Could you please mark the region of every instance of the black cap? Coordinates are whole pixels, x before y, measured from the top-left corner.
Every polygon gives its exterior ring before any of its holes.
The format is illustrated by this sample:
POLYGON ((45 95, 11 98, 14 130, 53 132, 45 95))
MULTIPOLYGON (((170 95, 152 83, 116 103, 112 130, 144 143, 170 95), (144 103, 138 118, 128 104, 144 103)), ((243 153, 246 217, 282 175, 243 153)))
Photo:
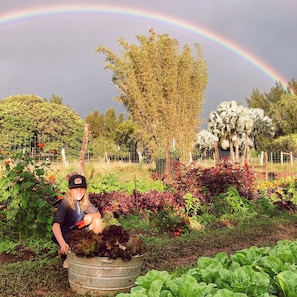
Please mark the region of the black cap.
POLYGON ((81 175, 77 174, 74 174, 76 175, 72 175, 69 179, 68 186, 69 189, 78 188, 87 188, 87 185, 85 177, 81 175))

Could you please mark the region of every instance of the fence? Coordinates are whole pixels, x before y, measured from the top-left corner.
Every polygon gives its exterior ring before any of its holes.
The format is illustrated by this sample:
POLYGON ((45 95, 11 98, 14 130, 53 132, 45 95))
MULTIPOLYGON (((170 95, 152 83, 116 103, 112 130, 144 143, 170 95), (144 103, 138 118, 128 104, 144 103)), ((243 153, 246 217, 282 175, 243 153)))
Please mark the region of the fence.
MULTIPOLYGON (((255 156, 250 156, 247 158, 240 155, 239 165, 244 165, 245 162, 247 162, 252 170, 255 174, 257 178, 265 180, 272 180, 285 178, 290 177, 297 178, 297 168, 295 163, 297 162, 297 156, 294 156, 292 152, 262 152, 255 156)), ((215 166, 215 156, 213 150, 203 154, 191 153, 189 155, 189 160, 188 165, 201 167, 205 168, 215 166)), ((166 163, 165 159, 161 159, 156 161, 156 170, 159 175, 164 175, 166 172, 166 163)), ((219 153, 219 158, 230 158, 230 152, 221 150, 219 153)), ((168 172, 172 172, 173 165, 171 159, 170 168, 168 172)))
MULTIPOLYGON (((1 149, 4 153, 5 150, 12 152, 21 151, 33 158, 39 160, 46 160, 52 162, 67 162, 67 159, 78 159, 80 154, 80 150, 74 150, 65 143, 58 143, 57 140, 50 138, 35 140, 37 139, 22 139, 16 137, 7 139, 6 141, 2 140, 1 149), (63 147, 63 149, 55 149, 55 147, 63 147)), ((295 165, 297 158, 292 152, 262 152, 259 154, 245 158, 249 165, 255 172, 259 178, 266 179, 278 179, 289 176, 296 177, 296 167, 295 165)), ((99 156, 94 154, 88 149, 85 155, 85 162, 114 163, 138 163, 141 158, 135 151, 134 155, 130 153, 123 156, 119 150, 119 154, 105 152, 99 156)), ((215 165, 214 151, 208 151, 204 153, 196 152, 190 153, 187 163, 196 166, 207 167, 211 167, 215 165)), ((159 159, 153 162, 148 158, 143 158, 141 162, 151 163, 155 168, 158 175, 163 175, 167 172, 165 159, 159 159)), ((219 158, 230 158, 230 151, 220 150, 219 154, 219 158)), ((242 164, 244 160, 242 153, 240 156, 240 163, 242 164)), ((88 146, 91 147, 90 141, 88 146)), ((6 157, 2 156, 2 159, 6 157)), ((171 170, 172 172, 172 163, 171 170)))

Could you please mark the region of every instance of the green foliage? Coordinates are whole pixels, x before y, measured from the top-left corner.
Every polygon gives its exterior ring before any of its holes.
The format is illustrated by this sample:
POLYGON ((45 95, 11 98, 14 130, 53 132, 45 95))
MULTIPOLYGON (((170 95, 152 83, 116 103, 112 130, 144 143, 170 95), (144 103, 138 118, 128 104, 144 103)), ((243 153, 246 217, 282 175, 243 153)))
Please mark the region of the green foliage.
MULTIPOLYGON (((288 84, 288 86, 283 86, 280 82, 276 82, 275 86, 267 93, 260 93, 258 89, 254 90, 253 91, 250 98, 247 98, 248 108, 260 108, 264 110, 267 115, 271 118, 276 126, 276 137, 282 136, 293 133, 296 133, 296 119, 295 121, 296 113, 296 94, 296 82, 293 78, 288 84)), ((265 139, 261 139, 263 143, 270 144, 265 139)))
POLYGON ((270 216, 276 213, 276 208, 275 206, 266 196, 262 195, 255 201, 254 205, 254 209, 256 213, 260 214, 264 214, 270 216))
POLYGON ((296 260, 297 241, 288 242, 286 241, 279 241, 275 247, 257 247, 253 246, 249 249, 239 250, 229 257, 226 253, 222 252, 217 254, 213 258, 204 256, 199 258, 196 267, 191 268, 180 276, 172 275, 165 271, 150 270, 146 275, 138 277, 136 281, 136 286, 132 288, 130 293, 120 293, 116 297, 159 296, 217 296, 265 297, 274 296, 296 296, 297 285, 297 271, 295 266, 296 260))
POLYGON ((99 181, 93 182, 92 180, 89 184, 89 192, 105 192, 109 193, 113 191, 119 191, 126 192, 130 194, 135 190, 141 193, 147 192, 151 190, 155 190, 159 192, 164 191, 164 187, 163 183, 159 180, 149 182, 145 182, 139 179, 127 181, 128 182, 121 182, 117 175, 111 173, 100 177, 99 181))
POLYGON ((149 149, 150 153, 155 156, 160 148, 167 146, 175 139, 179 149, 185 158, 192 147, 197 130, 198 124, 197 120, 202 110, 201 106, 207 81, 207 66, 202 54, 200 46, 195 43, 195 50, 196 58, 192 55, 190 46, 186 45, 180 50, 178 41, 170 38, 167 34, 156 34, 152 28, 148 37, 142 36, 136 36, 140 45, 128 44, 124 39, 119 39, 119 44, 122 48, 120 57, 104 46, 98 46, 97 51, 104 54, 107 68, 113 72, 113 81, 120 92, 120 96, 116 99, 126 107, 136 125, 135 137, 141 150, 141 145, 149 149))
POLYGON ((42 142, 46 144, 45 150, 55 150, 60 151, 63 147, 66 151, 66 154, 71 155, 78 156, 80 151, 84 128, 85 123, 78 114, 64 105, 45 101, 46 99, 33 95, 19 95, 6 98, 0 102, 0 111, 1 115, 0 124, 0 147, 9 151, 13 148, 21 151, 26 150, 26 152, 32 154, 33 152, 32 147, 36 148, 36 144, 42 142))
POLYGON ((246 217, 249 212, 251 208, 251 206, 250 208, 251 202, 247 199, 240 196, 236 188, 232 186, 229 186, 226 191, 227 192, 222 193, 217 196, 211 198, 210 205, 209 209, 210 208, 213 213, 216 217, 220 217, 224 215, 232 214, 238 217, 246 217))
POLYGON ((280 96, 279 100, 270 107, 270 112, 278 129, 282 134, 280 135, 285 135, 292 134, 297 132, 297 127, 296 123, 297 117, 297 109, 296 105, 297 95, 295 94, 289 93, 285 93, 280 96))
POLYGON ((92 140, 91 144, 89 148, 93 157, 103 157, 106 152, 108 152, 109 156, 119 156, 122 158, 129 158, 129 152, 131 153, 134 148, 133 141, 133 133, 135 129, 135 125, 132 120, 128 120, 124 121, 124 117, 121 112, 117 118, 114 108, 109 108, 105 114, 99 114, 97 110, 94 111, 93 114, 87 115, 86 120, 89 125, 89 129, 92 140))
POLYGON ((152 220, 151 218, 152 226, 155 228, 159 231, 175 236, 179 236, 183 233, 188 233, 189 231, 190 225, 189 218, 182 213, 178 212, 175 208, 168 206, 169 207, 164 207, 156 213, 152 215, 152 220))
POLYGON ((142 212, 135 214, 129 214, 125 216, 119 216, 118 220, 123 228, 133 231, 141 230, 146 231, 152 231, 152 224, 150 220, 151 213, 152 212, 148 211, 146 213, 142 213, 142 212))
POLYGON ((275 139, 267 145, 267 147, 270 151, 275 152, 288 152, 286 153, 292 152, 294 156, 295 155, 297 154, 297 134, 289 134, 291 135, 282 136, 275 139))
POLYGON ((42 238, 47 237, 50 233, 54 210, 53 205, 59 194, 55 186, 53 177, 46 179, 46 170, 50 165, 45 163, 40 164, 36 164, 32 159, 22 154, 16 153, 17 154, 4 155, 10 159, 5 160, 5 169, 0 180, 0 190, 1 194, 0 198, 1 212, 4 213, 4 223, 6 234, 17 234, 20 239, 31 237, 42 238))
POLYGON ((185 204, 186 215, 189 216, 190 214, 194 215, 194 216, 198 214, 198 212, 201 208, 201 202, 199 198, 193 197, 194 196, 190 193, 186 193, 183 197, 185 204))
POLYGON ((16 253, 16 249, 19 245, 21 243, 17 242, 14 242, 8 239, 2 239, 0 242, 0 254, 3 253, 7 253, 14 254, 16 253))

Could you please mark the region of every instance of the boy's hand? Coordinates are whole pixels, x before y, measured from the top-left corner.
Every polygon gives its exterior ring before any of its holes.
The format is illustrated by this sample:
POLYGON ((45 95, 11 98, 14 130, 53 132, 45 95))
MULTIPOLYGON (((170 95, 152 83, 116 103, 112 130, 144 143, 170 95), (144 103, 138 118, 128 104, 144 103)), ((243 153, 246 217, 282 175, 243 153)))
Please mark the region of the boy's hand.
POLYGON ((92 223, 93 219, 90 215, 85 215, 84 217, 84 221, 86 226, 90 225, 92 223))
POLYGON ((67 255, 69 248, 69 246, 66 242, 60 246, 60 253, 66 255, 67 255))

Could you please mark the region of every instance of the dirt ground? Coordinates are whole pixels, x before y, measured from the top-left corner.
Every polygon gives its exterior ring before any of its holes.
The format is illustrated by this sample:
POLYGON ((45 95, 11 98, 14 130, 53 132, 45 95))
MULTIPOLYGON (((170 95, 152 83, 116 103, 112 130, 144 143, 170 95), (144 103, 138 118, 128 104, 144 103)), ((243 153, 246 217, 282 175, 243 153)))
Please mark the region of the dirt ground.
MULTIPOLYGON (((169 248, 163 245, 154 250, 149 250, 146 256, 141 274, 143 275, 148 271, 154 269, 171 271, 177 267, 188 266, 192 266, 196 265, 198 258, 202 256, 207 256, 212 257, 221 252, 225 252, 229 255, 239 250, 253 246, 266 246, 275 244, 278 240, 293 240, 297 238, 297 226, 293 223, 290 225, 271 225, 261 226, 249 234, 239 234, 238 232, 230 233, 226 236, 225 232, 220 232, 219 234, 203 236, 199 239, 192 241, 177 240, 173 247, 169 248)), ((8 254, 0 254, 0 264, 18 262, 34 258, 36 256, 29 250, 23 250, 16 256, 8 254)), ((51 292, 61 296, 72 297, 77 296, 68 288, 63 289, 59 288, 57 292, 51 292)), ((41 296, 48 296, 48 288, 41 288, 26 297, 41 296)), ((65 278, 67 281, 67 273, 65 270, 65 278)))
MULTIPOLYGON (((195 265, 199 257, 204 256, 212 257, 221 252, 226 252, 227 254, 231 254, 238 250, 251 247, 249 246, 261 246, 270 245, 277 242, 279 240, 292 240, 297 239, 297 226, 291 225, 287 226, 275 226, 270 229, 264 230, 260 230, 251 237, 247 237, 241 238, 240 235, 235 238, 227 238, 223 235, 216 234, 214 239, 212 235, 203 237, 199 243, 196 242, 192 243, 187 242, 184 246, 180 241, 176 246, 176 252, 171 249, 166 252, 166 249, 153 252, 154 251, 149 252, 144 265, 143 270, 144 273, 151 269, 164 270, 171 270, 176 267, 188 265, 195 265), (149 257, 150 253, 154 253, 153 257, 149 257), (160 252, 159 258, 155 253, 157 253, 160 252), (211 241, 213 245, 210 244, 211 241)), ((27 249, 23 249, 19 251, 18 255, 6 254, 7 253, 0 254, 0 264, 15 263, 35 258, 35 254, 31 251, 27 249)))
POLYGON ((152 269, 163 270, 174 270, 176 267, 196 265, 198 258, 202 256, 214 257, 218 252, 224 252, 230 255, 236 252, 236 251, 254 246, 270 246, 275 244, 280 240, 292 240, 297 239, 297 226, 293 225, 289 226, 266 226, 263 231, 262 226, 254 233, 247 236, 246 234, 226 237, 224 234, 220 234, 203 237, 199 242, 187 242, 184 244, 181 243, 177 245, 175 253, 172 249, 167 253, 165 248, 162 254, 160 253, 159 257, 153 255, 154 262, 148 257, 146 260, 143 268, 144 272, 152 269))

